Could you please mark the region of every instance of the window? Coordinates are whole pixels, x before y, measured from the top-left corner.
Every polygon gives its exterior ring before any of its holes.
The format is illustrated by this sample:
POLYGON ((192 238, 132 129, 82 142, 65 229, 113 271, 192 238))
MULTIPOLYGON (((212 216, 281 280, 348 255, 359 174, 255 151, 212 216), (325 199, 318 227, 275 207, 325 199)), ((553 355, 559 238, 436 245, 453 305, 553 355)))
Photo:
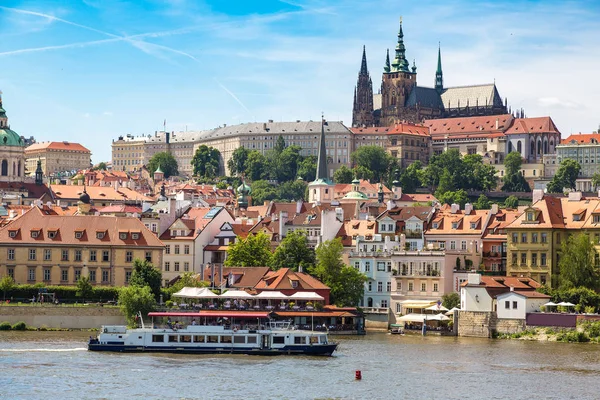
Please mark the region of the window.
POLYGON ((31 238, 37 238, 39 234, 39 231, 35 230, 33 230, 29 233, 31 234, 31 238))
POLYGON ((122 240, 126 240, 127 238, 127 233, 125 232, 120 232, 119 234, 119 238, 122 240))
POLYGON ((378 282, 377 287, 377 291, 379 292, 383 292, 383 284, 382 282, 378 282))
POLYGON ((11 238, 15 238, 17 234, 17 231, 11 230, 13 231, 9 231, 9 237, 11 238))
POLYGON ((366 261, 365 264, 365 272, 370 272, 370 261, 366 261))
POLYGON ((413 282, 409 282, 408 285, 408 291, 413 291, 413 282))
POLYGON ((422 282, 424 283, 421 283, 421 292, 425 292, 426 290, 426 283, 422 282))
POLYGON ((175 252, 173 253, 177 254, 180 254, 180 247, 179 245, 175 245, 174 248, 175 252))
POLYGON ((50 239, 54 239, 56 236, 56 231, 48 231, 48 238, 50 239))
POLYGON ((521 265, 526 265, 527 255, 526 253, 521 253, 521 265))
POLYGON ((475 229, 477 228, 477 222, 471 222, 470 225, 470 229, 474 230, 475 229))
POLYGON ((541 243, 547 243, 547 233, 543 232, 541 234, 541 243))
POLYGON ((165 248, 165 254, 170 254, 170 245, 166 245, 165 248))
POLYGON ((68 249, 63 249, 61 255, 61 261, 68 261, 69 257, 69 253, 68 249))
POLYGON ((7 259, 10 260, 15 260, 15 249, 8 249, 7 252, 7 259))
POLYGON ((513 309, 517 309, 517 305, 518 303, 517 301, 513 301, 512 303, 512 307, 513 309))
POLYGON ((97 260, 97 251, 95 250, 90 250, 90 254, 89 261, 94 262, 98 261, 97 260))
POLYGON ((593 223, 600 223, 600 214, 594 214, 593 217, 593 223))
POLYGON ((83 235, 83 232, 81 231, 76 231, 75 234, 75 238, 77 239, 81 239, 83 235))
POLYGON ((174 270, 175 272, 179 272, 180 266, 180 262, 174 262, 174 270))
POLYGON ((512 243, 518 243, 518 233, 512 233, 512 243))
POLYGON ((505 301, 505 309, 510 309, 510 301, 505 301))
POLYGON ((189 262, 184 262, 184 272, 189 272, 189 262))
POLYGON ((7 268, 7 275, 13 279, 14 281, 14 268, 7 268))
POLYGON ((457 229, 458 227, 458 222, 452 222, 452 229, 457 229))
POLYGON ((44 261, 50 261, 51 259, 51 249, 44 249, 44 255, 43 257, 44 261))
POLYGON ((145 254, 145 260, 148 262, 152 262, 152 252, 150 251, 146 251, 145 254))
POLYGON ((462 242, 461 240, 461 250, 467 250, 467 241, 463 240, 462 242))
POLYGON ((170 272, 170 262, 166 261, 164 264, 164 271, 168 272, 169 270, 170 272))
POLYGON ((131 278, 132 272, 131 270, 126 270, 125 273, 125 283, 127 284, 129 283, 131 278))
POLYGON ((397 282, 397 290, 400 291, 402 290, 402 282, 397 282))
POLYGON ((63 282, 67 282, 68 280, 68 269, 62 269, 61 272, 61 281, 63 282))
POLYGON ((90 270, 89 273, 89 277, 88 277, 90 282, 95 283, 96 281, 96 271, 94 270, 90 270))
POLYGON ((433 286, 433 292, 438 292, 438 283, 434 283, 433 286))
POLYGON ((96 232, 96 235, 97 239, 104 239, 105 233, 106 232, 96 232))
POLYGON ((31 281, 35 281, 36 279, 36 269, 34 268, 29 268, 28 271, 28 280, 31 281))
POLYGON ((372 290, 372 282, 369 281, 368 284, 368 291, 371 292, 372 290))
POLYGON ((531 265, 535 267, 536 265, 537 267, 537 253, 532 253, 531 256, 531 265))
POLYGON ((81 277, 81 269, 75 269, 74 272, 74 280, 75 282, 79 281, 79 280, 81 277))
POLYGON ((537 243, 538 241, 538 233, 534 233, 536 232, 532 233, 531 242, 533 243, 537 243))
POLYGON ((81 262, 82 260, 82 251, 80 250, 75 250, 75 261, 81 262))
POLYGON ((527 243, 527 233, 521 233, 521 243, 527 243))
POLYGON ((126 254, 126 259, 125 261, 129 263, 133 261, 133 252, 131 251, 127 251, 126 254))
POLYGON ((377 265, 377 271, 385 271, 385 262, 379 262, 378 260, 377 265))
POLYGON ((109 260, 109 251, 105 250, 103 251, 102 260, 104 262, 108 262, 109 260))
POLYGON ((450 250, 456 250, 456 241, 451 240, 450 243, 450 250))
POLYGON ((108 283, 109 281, 109 271, 103 269, 102 272, 102 282, 104 283, 108 283))
POLYGON ((50 268, 44 268, 43 273, 44 273, 43 278, 44 281, 50 281, 51 279, 51 272, 50 268))
POLYGON ((184 254, 190 254, 190 247, 189 245, 185 245, 184 248, 184 254))
POLYGON ((283 336, 273 336, 272 341, 273 339, 273 344, 284 344, 285 342, 285 337, 283 336))
POLYGON ((433 222, 432 227, 432 229, 438 229, 439 225, 439 223, 437 222, 433 222))
POLYGON ((29 249, 29 258, 27 259, 32 260, 36 260, 36 249, 29 249))
POLYGON ((388 307, 388 301, 384 299, 382 300, 381 301, 381 307, 386 308, 388 307))
POLYGON ((137 232, 131 234, 132 238, 132 240, 138 240, 140 236, 141 235, 137 232))
POLYGON ((355 269, 360 270, 360 263, 359 261, 355 261, 354 264, 355 269))
POLYGON ((547 263, 546 258, 546 253, 540 253, 540 262, 541 266, 546 266, 546 261, 547 263))

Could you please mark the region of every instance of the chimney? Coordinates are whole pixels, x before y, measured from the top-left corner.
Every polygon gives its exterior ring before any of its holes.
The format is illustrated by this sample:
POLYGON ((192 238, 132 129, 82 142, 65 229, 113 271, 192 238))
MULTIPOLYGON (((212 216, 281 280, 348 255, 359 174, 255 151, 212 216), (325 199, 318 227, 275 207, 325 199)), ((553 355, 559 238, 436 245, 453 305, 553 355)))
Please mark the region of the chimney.
POLYGON ((270 201, 268 200, 264 200, 263 202, 263 206, 268 206, 270 201))
POLYGON ((169 214, 173 214, 176 213, 176 199, 173 197, 172 196, 169 200, 169 214))
POLYGON ((284 233, 285 224, 288 220, 288 215, 287 211, 280 211, 279 216, 279 232, 280 240, 285 236, 284 233))
POLYGON ((495 215, 496 214, 498 213, 499 209, 499 208, 498 204, 495 203, 491 205, 491 211, 490 209, 491 214, 495 215))
POLYGON ((303 266, 300 264, 298 267, 298 271, 299 273, 303 273, 303 266))
POLYGON ((456 214, 460 209, 460 205, 455 203, 451 204, 451 212, 452 214, 456 214))
POLYGON ((267 129, 267 123, 263 123, 263 130, 266 131, 267 129))
POLYGON ((468 276, 468 284, 471 285, 480 285, 481 283, 481 275, 476 273, 469 273, 468 276))
POLYGON ((336 218, 341 222, 345 221, 344 220, 344 215, 343 208, 339 207, 337 207, 335 208, 336 218))
POLYGON ((466 215, 470 215, 472 213, 473 209, 473 207, 471 203, 466 203, 464 208, 465 214, 466 215))
POLYGON ((402 195, 402 188, 398 186, 399 187, 395 186, 393 188, 393 198, 394 200, 401 199, 402 195))
POLYGON ((299 215, 301 212, 302 207, 303 203, 303 201, 302 199, 298 199, 296 203, 296 215, 299 215))
POLYGON ((510 287, 510 292, 514 292, 514 287, 512 284, 510 287))
POLYGON ((391 210, 391 209, 395 208, 396 205, 395 204, 392 199, 391 201, 391 199, 387 201, 387 210, 391 210))
POLYGON ((544 195, 544 191, 541 189, 534 189, 532 193, 532 204, 534 204, 539 201, 543 199, 544 195))
POLYGON ((568 196, 568 200, 571 201, 580 201, 582 198, 582 192, 580 191, 572 191, 574 192, 569 192, 568 196))
POLYGON ((500 129, 499 128, 499 118, 496 118, 495 127, 496 130, 500 129))

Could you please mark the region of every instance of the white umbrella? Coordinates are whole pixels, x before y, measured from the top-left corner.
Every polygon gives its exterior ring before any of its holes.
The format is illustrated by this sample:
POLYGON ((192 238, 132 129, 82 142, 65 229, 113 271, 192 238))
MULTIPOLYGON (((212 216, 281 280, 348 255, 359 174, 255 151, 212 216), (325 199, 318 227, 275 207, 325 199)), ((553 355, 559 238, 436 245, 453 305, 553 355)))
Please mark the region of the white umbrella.
POLYGON ((448 316, 455 314, 454 313, 454 311, 460 310, 459 308, 455 307, 451 308, 453 309, 447 310, 449 311, 444 314, 448 316))
POLYGON ((205 287, 203 288, 193 288, 197 291, 196 292, 193 297, 192 295, 191 297, 196 298, 218 298, 219 296, 211 291, 211 290, 205 287))
POLYGON ((286 295, 279 291, 264 291, 252 297, 259 299, 267 299, 282 300, 286 300, 290 297, 286 295))
POLYGON ((425 310, 436 311, 448 311, 448 309, 442 305, 440 304, 434 304, 426 308, 425 309, 425 310))
POLYGON ((450 318, 441 313, 427 318, 429 319, 427 320, 431 320, 444 321, 450 320, 450 318))
POLYGON ((556 305, 559 306, 570 307, 575 306, 575 305, 569 302, 561 302, 556 305))
POLYGON ((224 293, 219 296, 220 298, 237 299, 247 299, 256 297, 242 290, 228 290, 228 291, 224 293))
POLYGON ((324 298, 315 292, 297 292, 292 295, 288 297, 291 299, 298 300, 316 300, 320 301, 324 300, 324 298))
POLYGON ((175 293, 172 295, 173 297, 192 298, 197 294, 196 288, 192 287, 184 287, 179 291, 175 293))
POLYGON ((548 302, 542 305, 545 306, 555 306, 559 305, 551 301, 548 302))

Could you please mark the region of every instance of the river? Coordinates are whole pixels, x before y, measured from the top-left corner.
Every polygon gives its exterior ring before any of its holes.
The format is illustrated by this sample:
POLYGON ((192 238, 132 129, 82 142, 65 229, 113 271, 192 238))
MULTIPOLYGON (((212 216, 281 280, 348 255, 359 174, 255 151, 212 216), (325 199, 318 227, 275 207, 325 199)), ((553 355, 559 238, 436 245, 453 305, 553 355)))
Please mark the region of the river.
POLYGON ((600 345, 477 339, 428 336, 402 336, 374 333, 361 337, 333 338, 341 344, 332 358, 280 356, 267 357, 218 355, 214 356, 143 354, 121 354, 88 352, 85 347, 89 332, 0 332, 0 399, 208 399, 443 399, 596 399, 600 397, 600 345), (362 381, 355 381, 355 370, 362 370, 362 381))

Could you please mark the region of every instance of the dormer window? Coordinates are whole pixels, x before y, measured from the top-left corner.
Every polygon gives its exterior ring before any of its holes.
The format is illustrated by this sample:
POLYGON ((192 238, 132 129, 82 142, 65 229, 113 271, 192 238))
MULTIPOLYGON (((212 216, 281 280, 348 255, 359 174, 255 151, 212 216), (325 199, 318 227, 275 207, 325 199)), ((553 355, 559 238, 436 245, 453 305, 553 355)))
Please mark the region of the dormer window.
POLYGON ((452 229, 457 229, 459 224, 458 222, 452 222, 452 229))
POLYGON ((534 221, 535 219, 534 213, 532 212, 527 212, 527 221, 534 221))
POLYGON ((472 229, 476 229, 477 227, 477 222, 471 222, 470 224, 470 228, 472 229))
POLYGON ((593 217, 593 223, 600 223, 600 214, 594 214, 593 217))
POLYGON ((127 232, 120 232, 119 235, 120 240, 126 240, 127 238, 127 232))
POLYGON ((131 235, 133 240, 138 240, 140 236, 140 234, 138 233, 132 233, 131 235))
POLYGON ((292 280, 291 283, 292 288, 294 288, 294 289, 298 287, 298 281, 296 280, 292 280))
POLYGON ((81 239, 83 235, 83 231, 76 231, 75 234, 75 238, 77 239, 81 239))
POLYGON ((432 225, 433 230, 434 229, 438 229, 439 228, 439 224, 438 222, 434 222, 432 225))
POLYGON ((57 231, 55 230, 52 230, 48 231, 48 238, 53 239, 56 237, 57 233, 57 231))
POLYGON ((31 238, 38 238, 39 234, 39 230, 33 230, 30 232, 31 238))
POLYGON ((97 231, 96 234, 96 238, 99 239, 104 239, 105 235, 105 232, 103 231, 97 231))
POLYGON ((9 233, 9 237, 11 238, 15 238, 17 236, 17 232, 19 231, 16 230, 10 230, 9 233))

